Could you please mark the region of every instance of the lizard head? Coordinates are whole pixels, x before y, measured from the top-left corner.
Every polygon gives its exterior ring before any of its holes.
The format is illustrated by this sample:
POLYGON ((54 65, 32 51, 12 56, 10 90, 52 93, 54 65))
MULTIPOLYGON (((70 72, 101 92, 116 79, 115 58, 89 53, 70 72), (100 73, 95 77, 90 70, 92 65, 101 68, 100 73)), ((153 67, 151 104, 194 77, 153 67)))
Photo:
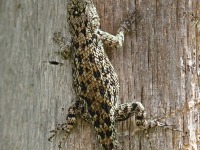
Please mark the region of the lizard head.
POLYGON ((93 0, 72 0, 68 3, 67 7, 68 17, 68 22, 71 29, 71 33, 74 34, 75 34, 83 29, 88 29, 93 30, 99 27, 100 25, 100 19, 97 12, 95 7, 92 1, 93 0))

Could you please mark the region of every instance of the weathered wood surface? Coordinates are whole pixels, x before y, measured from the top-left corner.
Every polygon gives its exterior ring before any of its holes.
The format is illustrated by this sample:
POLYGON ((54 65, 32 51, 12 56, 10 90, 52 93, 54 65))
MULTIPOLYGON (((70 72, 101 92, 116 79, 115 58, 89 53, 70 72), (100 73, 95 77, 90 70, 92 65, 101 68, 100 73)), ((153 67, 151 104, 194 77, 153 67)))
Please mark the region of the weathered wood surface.
MULTIPOLYGON (((199 0, 160 0, 146 1, 137 0, 133 1, 123 0, 94 0, 101 18, 102 29, 114 34, 116 31, 121 19, 129 9, 138 9, 142 16, 142 20, 134 26, 138 29, 131 34, 127 35, 123 49, 113 50, 107 49, 108 54, 119 76, 121 89, 120 94, 120 103, 135 101, 143 102, 149 118, 166 117, 163 121, 165 121, 170 124, 176 124, 179 129, 184 131, 181 133, 158 128, 150 130, 148 134, 149 138, 142 132, 134 133, 133 122, 133 118, 117 125, 118 129, 119 149, 128 150, 156 150, 160 149, 165 150, 200 150, 200 4, 199 0)), ((67 1, 62 0, 56 1, 42 0, 44 1, 30 0, 0 0, 0 99, 0 150, 53 150, 58 149, 57 146, 59 137, 51 143, 46 140, 50 135, 49 131, 54 128, 55 122, 63 122, 65 118, 65 112, 74 96, 71 84, 71 67, 69 62, 65 62, 65 66, 52 66, 43 61, 54 60, 63 61, 53 53, 59 48, 52 42, 52 36, 55 31, 62 31, 67 37, 69 33, 66 21, 66 12, 65 8, 67 1)), ((84 122, 79 121, 79 123, 67 140, 63 148, 69 150, 98 150, 99 145, 96 140, 94 131, 91 126, 84 122)))

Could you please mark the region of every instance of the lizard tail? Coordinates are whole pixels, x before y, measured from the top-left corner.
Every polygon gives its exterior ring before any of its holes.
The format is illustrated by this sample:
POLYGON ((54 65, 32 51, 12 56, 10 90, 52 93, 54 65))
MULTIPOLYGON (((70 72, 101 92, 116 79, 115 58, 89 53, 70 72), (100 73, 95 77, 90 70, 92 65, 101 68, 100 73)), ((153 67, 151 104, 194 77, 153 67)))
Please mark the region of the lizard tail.
POLYGON ((108 116, 110 115, 105 114, 101 114, 100 116, 95 117, 95 119, 93 121, 94 126, 97 133, 97 137, 101 145, 102 150, 112 150, 116 148, 117 146, 116 131, 113 117, 108 116))

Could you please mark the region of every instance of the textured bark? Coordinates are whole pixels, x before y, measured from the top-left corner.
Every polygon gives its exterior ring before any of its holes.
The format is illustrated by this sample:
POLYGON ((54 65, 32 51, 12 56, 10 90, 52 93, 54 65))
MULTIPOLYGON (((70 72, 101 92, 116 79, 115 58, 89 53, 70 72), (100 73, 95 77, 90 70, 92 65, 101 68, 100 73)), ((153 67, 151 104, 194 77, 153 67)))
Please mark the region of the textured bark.
MULTIPOLYGON (((119 149, 128 150, 156 150, 160 149, 165 150, 196 150, 200 149, 200 4, 199 0, 158 0, 146 1, 137 0, 133 1, 123 0, 94 0, 97 9, 101 18, 101 28, 106 31, 115 34, 122 18, 124 18, 129 9, 137 9, 140 13, 142 17, 141 21, 135 24, 136 31, 126 36, 126 40, 123 49, 114 49, 106 48, 107 53, 119 76, 120 82, 120 103, 135 101, 141 101, 146 109, 149 118, 153 118, 166 117, 161 121, 176 125, 182 132, 177 132, 160 128, 151 129, 147 134, 143 132, 134 132, 134 117, 117 125, 118 131, 119 149)), ((71 65, 67 60, 64 66, 52 66, 43 61, 54 60, 63 61, 53 53, 58 49, 52 41, 52 36, 55 31, 60 31, 69 36, 66 20, 66 12, 65 8, 67 1, 53 1, 45 0, 41 1, 33 0, 0 0, 0 73, 1 77, 0 82, 0 144, 1 150, 52 150, 58 149, 57 147, 60 136, 54 139, 52 143, 46 141, 50 135, 49 131, 54 128, 55 122, 64 122, 65 118, 65 113, 74 97, 74 95, 71 84, 71 65)), ((91 125, 79 120, 78 124, 70 135, 63 148, 69 150, 88 150, 93 149, 98 150, 99 145, 96 139, 94 130, 91 125)))

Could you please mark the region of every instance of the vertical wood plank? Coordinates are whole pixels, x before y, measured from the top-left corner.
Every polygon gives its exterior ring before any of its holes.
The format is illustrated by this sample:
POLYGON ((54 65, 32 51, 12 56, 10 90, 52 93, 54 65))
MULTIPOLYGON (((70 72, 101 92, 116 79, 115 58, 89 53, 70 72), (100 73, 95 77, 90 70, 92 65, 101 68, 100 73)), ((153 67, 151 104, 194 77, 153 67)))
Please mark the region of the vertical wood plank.
MULTIPOLYGON (((117 124, 119 145, 118 149, 131 150, 145 150, 149 149, 156 150, 160 149, 165 150, 196 150, 200 149, 200 58, 200 4, 199 0, 155 0, 151 1, 131 0, 94 0, 98 12, 101 18, 101 28, 110 33, 115 34, 120 24, 120 20, 124 18, 129 10, 137 8, 143 19, 132 26, 137 30, 126 36, 126 40, 122 49, 111 49, 106 46, 106 51, 119 77, 120 83, 120 98, 118 103, 122 103, 135 101, 139 101, 143 103, 145 107, 149 118, 153 118, 166 117, 162 121, 170 124, 174 124, 183 131, 181 133, 159 128, 149 130, 148 135, 143 132, 135 132, 133 117, 124 122, 117 124)), ((69 61, 64 62, 65 66, 52 66, 44 61, 52 60, 63 61, 53 53, 58 49, 52 41, 53 32, 60 31, 65 35, 69 36, 68 26, 66 20, 66 7, 67 1, 29 0, 0 0, 0 7, 0 104, 0 150, 7 150, 12 149, 19 150, 33 150, 37 149, 46 150, 53 150, 57 149, 58 142, 62 135, 58 136, 52 143, 46 141, 50 135, 49 131, 54 128, 55 123, 64 122, 67 109, 75 96, 72 89, 71 65, 69 61)), ((99 150, 99 145, 96 139, 96 135, 92 126, 78 119, 78 124, 71 133, 63 146, 63 149, 72 150, 99 150)))

